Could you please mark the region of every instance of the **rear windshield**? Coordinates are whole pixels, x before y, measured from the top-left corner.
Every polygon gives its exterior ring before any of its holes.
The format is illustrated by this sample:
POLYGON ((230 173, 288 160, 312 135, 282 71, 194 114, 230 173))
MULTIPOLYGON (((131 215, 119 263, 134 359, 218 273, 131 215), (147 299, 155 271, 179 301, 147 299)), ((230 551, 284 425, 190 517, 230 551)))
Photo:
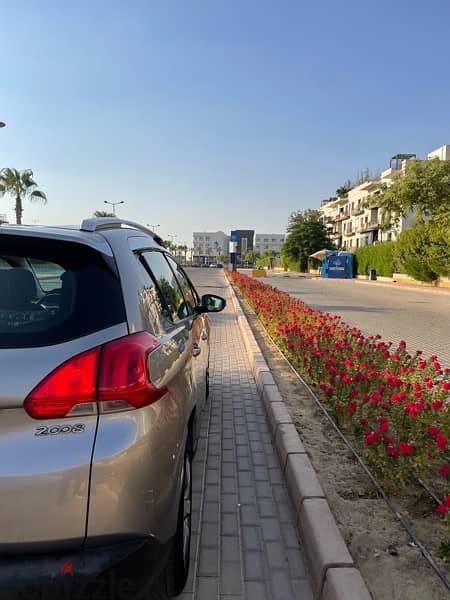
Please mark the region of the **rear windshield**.
POLYGON ((93 249, 81 244, 22 236, 0 235, 0 348, 17 348, 45 346, 75 339, 126 321, 120 282, 102 255, 93 249))

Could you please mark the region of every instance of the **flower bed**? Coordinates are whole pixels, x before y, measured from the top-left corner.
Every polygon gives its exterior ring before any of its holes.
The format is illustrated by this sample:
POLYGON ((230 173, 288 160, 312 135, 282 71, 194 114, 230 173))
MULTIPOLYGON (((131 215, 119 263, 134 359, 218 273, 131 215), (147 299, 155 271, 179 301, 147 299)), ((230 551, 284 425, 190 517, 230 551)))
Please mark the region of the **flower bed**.
MULTIPOLYGON (((410 354, 402 340, 396 349, 378 335, 364 336, 359 329, 346 324, 339 316, 314 310, 286 293, 234 271, 230 276, 257 314, 273 339, 302 375, 319 389, 321 397, 341 427, 350 428, 361 442, 363 453, 387 489, 397 489, 410 483, 416 475, 425 475, 448 479, 450 474, 448 462, 450 431, 450 369, 443 369, 436 356, 425 359, 420 350, 410 354)), ((438 510, 450 530, 450 488, 438 510)))

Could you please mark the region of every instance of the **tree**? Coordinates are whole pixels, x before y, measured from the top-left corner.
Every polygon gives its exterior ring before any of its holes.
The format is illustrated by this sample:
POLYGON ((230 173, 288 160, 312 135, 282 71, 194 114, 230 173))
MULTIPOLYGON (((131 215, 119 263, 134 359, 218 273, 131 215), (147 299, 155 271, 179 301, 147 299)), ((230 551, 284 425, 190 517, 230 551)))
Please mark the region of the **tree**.
POLYGON ((107 211, 97 210, 93 213, 93 216, 97 218, 108 217, 114 217, 116 216, 112 213, 107 211))
POLYGON ((344 184, 337 189, 336 190, 336 196, 339 197, 345 197, 349 194, 348 193, 352 188, 352 184, 350 180, 347 180, 344 184))
POLYGON ((221 253, 223 254, 219 254, 217 258, 218 262, 227 264, 229 261, 229 255, 225 253, 221 253))
POLYGON ((257 261, 258 266, 266 266, 270 268, 268 269, 272 269, 273 267, 276 256, 274 251, 272 250, 266 250, 262 255, 257 261))
POLYGON ((407 162, 404 176, 396 178, 390 186, 384 185, 375 199, 384 216, 384 220, 390 223, 398 223, 401 217, 413 213, 429 218, 447 221, 450 217, 450 161, 442 161, 437 158, 428 161, 412 160, 407 162))
POLYGON ((390 186, 384 186, 376 198, 376 202, 383 215, 383 224, 385 228, 397 224, 400 218, 414 213, 415 225, 400 234, 396 247, 396 256, 406 272, 415 278, 424 281, 433 281, 440 275, 448 275, 450 271, 450 161, 440 161, 438 158, 426 161, 412 160, 407 162, 404 176, 397 177, 390 186))
POLYGON ((246 263, 255 264, 257 260, 260 256, 259 253, 253 250, 247 250, 244 256, 244 260, 246 263))
POLYGON ((186 267, 187 263, 187 258, 188 246, 184 244, 182 244, 178 246, 180 253, 184 254, 184 264, 186 267))
POLYGON ((429 267, 427 256, 427 248, 430 242, 430 234, 428 224, 422 221, 413 227, 402 232, 399 237, 395 245, 394 254, 396 260, 401 269, 415 279, 422 281, 430 282, 437 279, 438 274, 429 267))
POLYGON ((301 272, 308 270, 309 256, 315 252, 324 248, 333 249, 334 247, 328 236, 326 226, 321 222, 319 210, 308 210, 302 211, 297 211, 292 213, 290 217, 287 232, 287 237, 282 249, 282 255, 298 263, 301 272))
POLYGON ((16 224, 22 224, 23 200, 27 197, 31 202, 39 201, 45 204, 47 200, 46 194, 37 188, 37 184, 34 180, 32 170, 28 169, 20 171, 16 169, 8 168, 3 168, 0 172, 0 196, 12 196, 15 200, 15 206, 16 224))
POLYGON ((173 253, 176 249, 176 244, 175 244, 170 240, 164 240, 163 243, 164 247, 168 250, 173 253))

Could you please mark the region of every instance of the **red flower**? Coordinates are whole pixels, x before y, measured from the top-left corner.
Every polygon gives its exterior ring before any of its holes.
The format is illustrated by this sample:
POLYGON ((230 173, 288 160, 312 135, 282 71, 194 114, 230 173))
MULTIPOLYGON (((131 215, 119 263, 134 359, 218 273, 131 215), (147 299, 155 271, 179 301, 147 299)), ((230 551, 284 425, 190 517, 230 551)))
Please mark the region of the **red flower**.
POLYGON ((444 501, 445 505, 449 508, 450 508, 450 495, 447 495, 444 501))
POLYGON ((442 388, 446 391, 450 391, 450 382, 448 381, 444 381, 442 385, 442 388))
POLYGON ((448 507, 444 504, 440 504, 439 506, 438 504, 437 511, 442 515, 446 515, 448 512, 448 507))
POLYGON ((366 418, 360 418, 359 420, 359 424, 362 426, 367 426, 368 424, 368 419, 366 418))
POLYGON ((395 458, 398 457, 399 453, 399 451, 397 448, 389 446, 389 447, 386 448, 386 454, 391 457, 395 458))
POLYGON ((365 433, 365 437, 366 445, 369 446, 373 445, 379 442, 380 438, 380 434, 376 431, 370 431, 365 433))
POLYGON ((438 411, 436 410, 440 410, 443 406, 443 404, 444 404, 442 400, 439 400, 432 402, 432 409, 438 411))
POLYGON ((439 428, 435 426, 430 426, 427 431, 429 435, 435 438, 437 437, 437 436, 440 432, 439 428))
POLYGON ((436 442, 438 449, 443 450, 445 450, 447 447, 448 442, 448 438, 444 435, 440 433, 439 432, 436 436, 436 442))
POLYGON ((448 476, 450 472, 450 466, 446 465, 443 465, 440 469, 440 475, 445 478, 448 477, 448 476))
POLYGON ((349 414, 353 414, 356 412, 357 408, 357 403, 358 402, 354 401, 350 403, 347 409, 349 414))
POLYGON ((410 456, 414 454, 414 446, 408 442, 400 442, 399 447, 399 449, 400 453, 405 455, 410 456))
POLYGON ((379 419, 379 431, 383 433, 387 432, 389 429, 389 422, 387 417, 381 416, 379 419))

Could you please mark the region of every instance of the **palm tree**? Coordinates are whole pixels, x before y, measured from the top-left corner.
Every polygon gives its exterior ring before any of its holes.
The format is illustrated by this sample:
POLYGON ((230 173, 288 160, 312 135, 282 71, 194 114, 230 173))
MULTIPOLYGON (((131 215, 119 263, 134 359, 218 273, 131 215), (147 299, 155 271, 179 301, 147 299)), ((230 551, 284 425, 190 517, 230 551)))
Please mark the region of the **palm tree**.
POLYGON ((112 213, 107 211, 97 210, 93 213, 93 216, 97 218, 110 217, 114 217, 116 216, 112 213))
POLYGON ((22 222, 23 204, 23 200, 28 197, 30 201, 40 201, 45 204, 47 200, 45 193, 37 189, 37 184, 34 180, 32 170, 28 169, 20 171, 16 169, 4 168, 0 172, 0 198, 6 195, 11 196, 15 199, 15 205, 16 223, 20 225, 22 222))
POLYGON ((187 245, 185 244, 183 244, 179 246, 180 250, 184 255, 184 266, 188 265, 187 264, 187 253, 189 249, 187 245))

